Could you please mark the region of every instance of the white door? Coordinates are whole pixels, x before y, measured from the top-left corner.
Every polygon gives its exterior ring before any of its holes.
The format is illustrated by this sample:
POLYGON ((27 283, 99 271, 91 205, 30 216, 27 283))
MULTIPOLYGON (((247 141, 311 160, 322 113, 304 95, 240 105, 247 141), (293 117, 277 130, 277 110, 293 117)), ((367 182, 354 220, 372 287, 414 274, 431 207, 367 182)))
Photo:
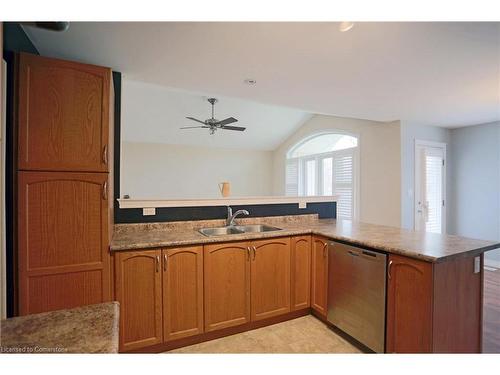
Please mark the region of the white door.
POLYGON ((446 148, 446 144, 432 142, 416 141, 415 146, 415 230, 420 230, 435 233, 446 233, 446 203, 445 194, 446 190, 445 181, 446 161, 445 163, 446 148))

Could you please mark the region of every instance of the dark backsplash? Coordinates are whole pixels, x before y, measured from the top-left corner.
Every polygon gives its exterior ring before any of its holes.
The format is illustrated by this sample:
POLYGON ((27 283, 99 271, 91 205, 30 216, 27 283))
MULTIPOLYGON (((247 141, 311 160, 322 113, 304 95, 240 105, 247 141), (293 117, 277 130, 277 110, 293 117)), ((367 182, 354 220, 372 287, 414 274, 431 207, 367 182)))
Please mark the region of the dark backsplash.
MULTIPOLYGON (((115 210, 115 223, 131 223, 156 222, 200 220, 221 219, 226 218, 227 210, 226 206, 211 206, 207 207, 184 207, 156 208, 156 215, 148 216, 142 216, 142 208, 137 208, 121 209, 115 210)), ((336 218, 336 202, 326 202, 324 203, 309 203, 305 209, 299 209, 297 204, 273 204, 251 205, 232 205, 233 210, 246 209, 250 213, 249 217, 275 216, 309 214, 318 214, 320 218, 336 218)))

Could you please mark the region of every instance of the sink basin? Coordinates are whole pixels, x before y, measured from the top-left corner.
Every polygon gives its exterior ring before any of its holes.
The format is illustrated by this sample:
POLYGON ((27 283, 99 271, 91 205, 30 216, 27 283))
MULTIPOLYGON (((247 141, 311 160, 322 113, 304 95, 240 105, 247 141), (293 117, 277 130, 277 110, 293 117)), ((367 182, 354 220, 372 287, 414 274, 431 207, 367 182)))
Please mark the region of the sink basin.
POLYGON ((240 234, 245 233, 241 230, 240 230, 233 226, 229 226, 231 227, 223 227, 207 228, 203 228, 199 230, 200 233, 206 236, 217 236, 235 234, 240 234))
POLYGON ((273 226, 262 224, 256 224, 254 225, 236 226, 237 229, 245 233, 257 233, 264 232, 277 231, 282 229, 273 226))
POLYGON ((248 233, 257 233, 275 231, 282 230, 279 228, 263 224, 254 224, 256 225, 233 226, 223 227, 207 228, 203 228, 198 231, 205 236, 217 236, 237 234, 248 233))

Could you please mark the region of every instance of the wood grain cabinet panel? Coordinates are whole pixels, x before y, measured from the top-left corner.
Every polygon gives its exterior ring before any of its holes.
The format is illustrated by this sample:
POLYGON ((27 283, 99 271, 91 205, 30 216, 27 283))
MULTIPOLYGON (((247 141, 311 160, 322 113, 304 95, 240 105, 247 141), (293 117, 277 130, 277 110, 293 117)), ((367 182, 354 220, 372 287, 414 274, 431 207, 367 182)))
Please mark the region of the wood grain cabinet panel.
POLYGON ((249 242, 234 242, 205 246, 204 261, 204 285, 205 331, 207 332, 250 322, 250 271, 249 242))
POLYGON ((163 341, 162 313, 162 284, 161 259, 161 250, 117 252, 115 258, 116 298, 120 303, 120 350, 125 351, 158 344, 163 341))
POLYGON ((21 315, 107 301, 111 300, 110 259, 108 250, 109 222, 108 200, 105 192, 108 174, 92 173, 23 172, 18 173, 18 236, 20 281, 19 290, 21 315), (82 284, 84 279, 91 280, 92 287, 89 291, 82 284), (87 273, 82 276, 77 273, 87 273), (72 293, 70 285, 74 286, 72 293))
POLYGON ((19 56, 18 80, 19 84, 18 97, 18 169, 25 170, 69 171, 108 172, 110 163, 108 144, 110 132, 110 110, 111 70, 107 68, 22 53, 19 56))
POLYGON ((291 310, 298 310, 310 307, 311 271, 311 236, 297 236, 295 237, 291 237, 291 310))
POLYGON ((388 278, 386 338, 386 352, 393 353, 428 353, 432 351, 432 264, 405 257, 394 255, 389 255, 388 278))
POLYGON ((252 321, 260 320, 274 316, 284 314, 290 311, 290 237, 253 241, 251 244, 253 254, 251 266, 251 317, 252 321))
POLYGON ((164 341, 172 340, 203 333, 204 329, 203 324, 203 246, 195 246, 173 249, 163 250, 163 313, 164 341))
POLYGON ((318 313, 326 317, 327 311, 327 299, 328 277, 328 257, 327 240, 320 237, 313 236, 312 243, 312 265, 311 288, 311 307, 318 313))

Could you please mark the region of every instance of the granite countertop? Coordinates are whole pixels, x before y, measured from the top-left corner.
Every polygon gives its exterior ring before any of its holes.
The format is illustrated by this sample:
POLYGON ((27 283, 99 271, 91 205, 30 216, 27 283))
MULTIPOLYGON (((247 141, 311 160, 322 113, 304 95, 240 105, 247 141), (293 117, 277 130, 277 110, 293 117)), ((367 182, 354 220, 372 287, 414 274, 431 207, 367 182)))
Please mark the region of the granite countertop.
POLYGON ((110 302, 74 308, 16 317, 0 321, 0 353, 118 353, 119 315, 119 302, 110 302))
POLYGON ((209 237, 197 232, 198 228, 224 226, 224 220, 194 221, 188 222, 140 224, 121 224, 115 225, 115 231, 110 249, 116 251, 213 243, 231 241, 252 240, 266 238, 310 234, 320 235, 335 240, 339 240, 390 253, 402 255, 431 262, 439 262, 462 256, 470 256, 500 247, 500 243, 466 238, 457 236, 412 231, 394 227, 370 224, 347 220, 323 219, 318 219, 316 215, 299 215, 295 216, 261 218, 246 218, 237 220, 239 224, 264 223, 276 226, 283 229, 279 231, 260 233, 250 233, 209 237))

